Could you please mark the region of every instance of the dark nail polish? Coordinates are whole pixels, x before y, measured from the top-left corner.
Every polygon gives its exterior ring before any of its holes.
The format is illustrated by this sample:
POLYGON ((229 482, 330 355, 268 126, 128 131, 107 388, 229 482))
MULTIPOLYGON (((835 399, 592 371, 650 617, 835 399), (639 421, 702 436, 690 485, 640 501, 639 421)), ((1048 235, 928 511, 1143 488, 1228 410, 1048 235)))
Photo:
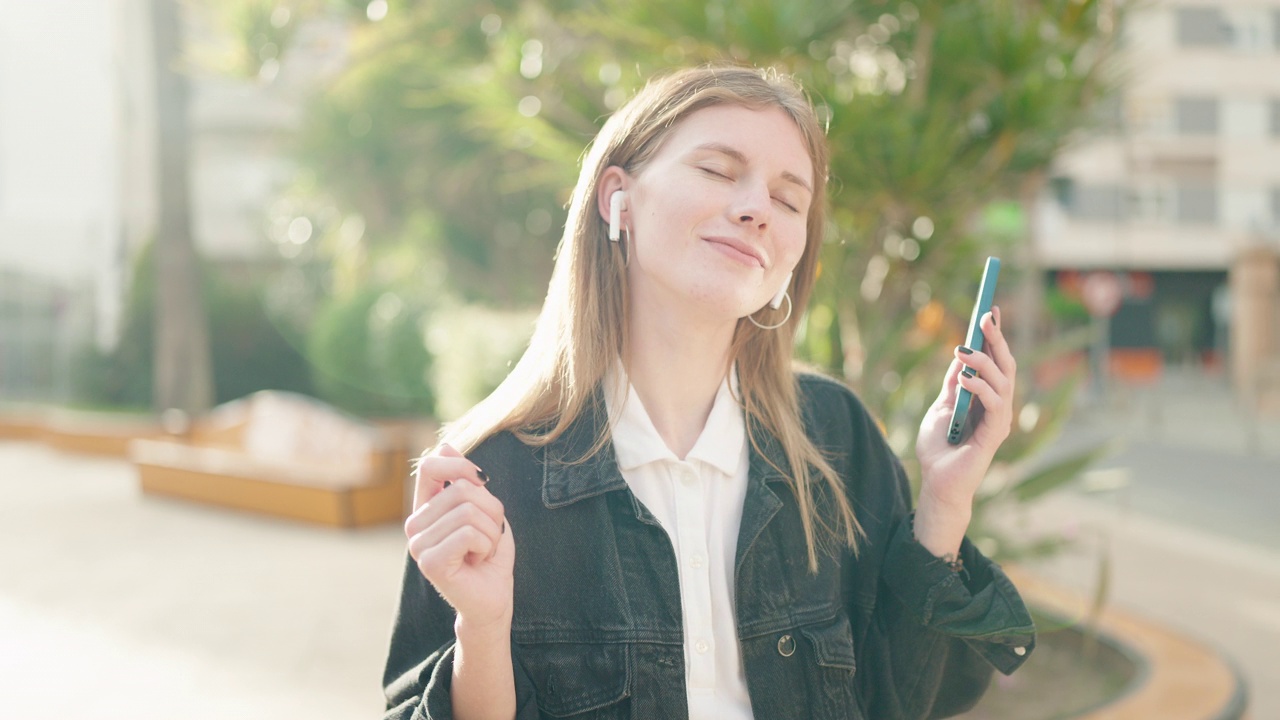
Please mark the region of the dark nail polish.
POLYGON ((962 370, 962 374, 970 378, 975 378, 976 372, 971 368, 966 367, 962 370))
POLYGON ((489 478, 485 472, 481 469, 477 467, 476 470, 476 475, 483 485, 489 483, 489 478))
POLYGON ((968 355, 973 353, 973 350, 967 347, 963 346, 957 346, 957 350, 962 354, 968 355))
POLYGON ((443 488, 448 488, 452 484, 451 481, 444 481, 443 484, 443 488))
POLYGON ((1000 312, 998 306, 994 306, 992 313, 993 324, 999 327, 999 318, 1000 312))
POLYGON ((505 529, 506 525, 504 520, 501 525, 500 534, 505 534, 505 529))

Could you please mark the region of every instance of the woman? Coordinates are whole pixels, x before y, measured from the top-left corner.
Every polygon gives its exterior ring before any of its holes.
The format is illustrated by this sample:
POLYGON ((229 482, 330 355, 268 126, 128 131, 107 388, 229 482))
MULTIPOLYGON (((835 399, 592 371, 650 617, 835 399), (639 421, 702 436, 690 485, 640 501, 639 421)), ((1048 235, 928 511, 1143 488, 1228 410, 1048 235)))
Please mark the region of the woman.
POLYGON ((982 319, 991 355, 959 349, 916 443, 924 482, 914 515, 904 472, 860 402, 841 384, 791 369, 793 330, 811 291, 823 229, 827 150, 815 112, 796 86, 774 74, 725 67, 688 70, 654 81, 606 123, 583 163, 545 305, 528 351, 500 388, 446 431, 442 445, 419 463, 413 513, 406 523, 409 558, 385 676, 389 718, 920 718, 953 715, 977 701, 995 668, 1012 673, 1035 644, 1032 622, 1008 578, 964 540, 974 493, 1010 427, 1015 367, 994 313, 982 319), (967 442, 950 447, 944 439, 958 385, 973 391, 986 409, 967 442))

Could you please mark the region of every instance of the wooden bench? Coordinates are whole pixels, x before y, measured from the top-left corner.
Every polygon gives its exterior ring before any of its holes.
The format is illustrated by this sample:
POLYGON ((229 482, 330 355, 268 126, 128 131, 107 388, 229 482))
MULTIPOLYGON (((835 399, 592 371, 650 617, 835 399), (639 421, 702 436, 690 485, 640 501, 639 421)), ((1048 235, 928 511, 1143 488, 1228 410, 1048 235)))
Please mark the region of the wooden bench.
POLYGON ((151 416, 139 413, 104 412, 69 409, 38 405, 0 407, 0 439, 35 440, 62 451, 122 458, 127 457, 129 444, 134 438, 159 436, 163 434, 159 423, 151 416))
POLYGON ((138 439, 130 445, 130 458, 136 463, 143 492, 307 522, 340 527, 355 527, 402 521, 406 515, 409 492, 409 432, 389 432, 303 395, 276 391, 264 391, 216 408, 181 434, 164 439, 138 439))

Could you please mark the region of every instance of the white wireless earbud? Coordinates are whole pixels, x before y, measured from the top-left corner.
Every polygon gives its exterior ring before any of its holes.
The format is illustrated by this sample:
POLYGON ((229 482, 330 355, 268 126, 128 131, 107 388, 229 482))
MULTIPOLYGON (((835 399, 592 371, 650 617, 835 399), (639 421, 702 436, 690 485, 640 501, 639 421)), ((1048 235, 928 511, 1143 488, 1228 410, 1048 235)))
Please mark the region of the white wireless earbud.
POLYGON ((794 272, 789 272, 781 288, 770 301, 769 306, 773 309, 777 309, 780 307, 787 292, 794 272))
POLYGON ((621 213, 622 203, 625 196, 624 191, 619 190, 612 193, 610 197, 609 212, 609 223, 608 234, 609 240, 616 242, 620 240, 621 213))

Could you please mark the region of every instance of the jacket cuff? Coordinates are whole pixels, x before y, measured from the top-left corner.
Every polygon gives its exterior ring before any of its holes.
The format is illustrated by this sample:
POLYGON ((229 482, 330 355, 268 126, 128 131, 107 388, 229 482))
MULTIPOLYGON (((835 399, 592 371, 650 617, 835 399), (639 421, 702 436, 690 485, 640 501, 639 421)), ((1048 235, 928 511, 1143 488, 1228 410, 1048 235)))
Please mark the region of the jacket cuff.
POLYGON ((999 566, 981 554, 967 538, 962 541, 960 557, 968 574, 967 580, 949 568, 943 560, 935 556, 915 539, 912 527, 913 513, 900 523, 887 549, 882 577, 889 588, 918 622, 934 631, 963 640, 1002 673, 1010 674, 1024 663, 1035 647, 1035 629, 1033 621, 1017 590, 999 566))
MULTIPOLYGON (((433 665, 431 674, 427 680, 421 703, 415 712, 412 720, 453 720, 451 690, 452 672, 457 644, 455 640, 444 649, 438 661, 433 665)), ((516 656, 516 644, 512 642, 513 672, 515 683, 516 705, 516 720, 540 720, 533 684, 516 656)))

